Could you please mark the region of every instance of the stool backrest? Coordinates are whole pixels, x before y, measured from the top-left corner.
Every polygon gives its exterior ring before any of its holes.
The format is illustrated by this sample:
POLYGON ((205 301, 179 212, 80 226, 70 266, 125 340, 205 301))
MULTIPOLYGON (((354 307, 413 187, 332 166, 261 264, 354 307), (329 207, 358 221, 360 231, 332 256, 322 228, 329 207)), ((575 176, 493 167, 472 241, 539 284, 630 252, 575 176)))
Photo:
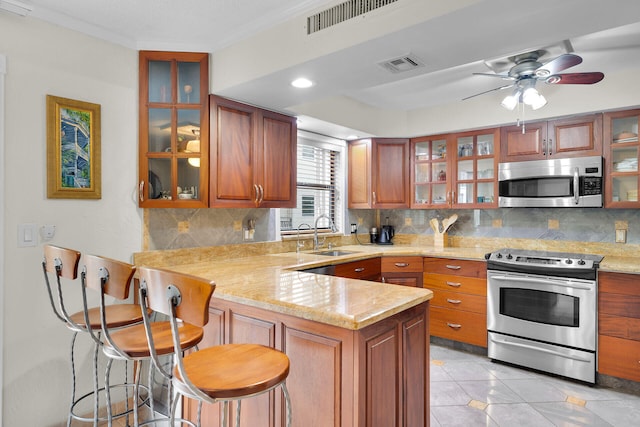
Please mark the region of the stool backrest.
POLYGON ((44 245, 44 258, 42 262, 43 272, 46 285, 51 306, 54 313, 59 319, 70 327, 78 329, 78 326, 71 319, 64 304, 64 298, 62 288, 61 278, 72 280, 76 280, 78 273, 78 266, 81 255, 79 251, 51 245, 44 245), (55 275, 56 279, 56 287, 54 288, 51 283, 49 277, 50 274, 55 275))
POLYGON ((85 276, 86 287, 97 292, 104 292, 104 294, 120 300, 128 299, 131 286, 130 286, 135 270, 135 266, 127 263, 112 259, 93 255, 85 255, 83 272, 85 276))
POLYGON ((44 245, 44 258, 43 265, 46 271, 64 278, 73 280, 77 279, 79 259, 80 260, 81 253, 75 250, 51 245, 44 245))
POLYGON ((146 296, 146 305, 152 310, 170 316, 172 315, 172 307, 171 300, 168 296, 168 289, 177 289, 180 296, 180 303, 174 306, 175 316, 185 322, 201 327, 208 323, 209 303, 215 287, 214 282, 198 277, 166 270, 143 267, 138 267, 141 290, 145 292, 141 297, 141 302, 146 296))

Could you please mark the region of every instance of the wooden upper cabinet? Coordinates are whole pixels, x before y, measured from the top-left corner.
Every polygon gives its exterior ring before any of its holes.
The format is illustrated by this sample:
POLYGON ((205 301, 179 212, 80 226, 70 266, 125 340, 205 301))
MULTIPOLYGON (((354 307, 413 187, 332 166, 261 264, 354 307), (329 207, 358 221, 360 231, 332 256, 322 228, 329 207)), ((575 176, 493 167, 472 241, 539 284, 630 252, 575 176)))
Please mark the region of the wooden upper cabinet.
POLYGON ((602 156, 602 114, 587 115, 541 122, 526 123, 519 126, 509 126, 501 128, 501 155, 500 160, 504 162, 587 156, 602 156))
POLYGON ((210 203, 211 207, 263 207, 267 208, 296 206, 296 170, 297 130, 295 118, 213 95, 210 95, 211 126, 211 144, 210 203))
POLYGON ((349 175, 349 208, 408 208, 410 203, 409 166, 409 139, 399 138, 380 139, 376 138, 349 142, 349 159, 348 163, 349 175))
POLYGON ((140 51, 139 56, 139 206, 146 208, 199 208, 208 206, 209 162, 208 53, 140 51))
POLYGON ((640 144, 638 137, 640 118, 640 109, 604 113, 604 150, 606 176, 605 183, 605 208, 639 208, 638 191, 640 187, 640 173, 638 167, 638 162, 640 158, 640 144))

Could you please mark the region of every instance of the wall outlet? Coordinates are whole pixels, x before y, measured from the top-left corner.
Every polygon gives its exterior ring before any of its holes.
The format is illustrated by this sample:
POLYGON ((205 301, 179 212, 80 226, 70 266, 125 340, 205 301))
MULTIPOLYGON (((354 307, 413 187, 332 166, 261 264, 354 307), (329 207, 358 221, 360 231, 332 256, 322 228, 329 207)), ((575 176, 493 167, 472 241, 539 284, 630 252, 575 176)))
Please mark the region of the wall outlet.
POLYGON ((627 231, 626 229, 616 229, 615 238, 615 242, 618 243, 626 243, 626 239, 627 231))

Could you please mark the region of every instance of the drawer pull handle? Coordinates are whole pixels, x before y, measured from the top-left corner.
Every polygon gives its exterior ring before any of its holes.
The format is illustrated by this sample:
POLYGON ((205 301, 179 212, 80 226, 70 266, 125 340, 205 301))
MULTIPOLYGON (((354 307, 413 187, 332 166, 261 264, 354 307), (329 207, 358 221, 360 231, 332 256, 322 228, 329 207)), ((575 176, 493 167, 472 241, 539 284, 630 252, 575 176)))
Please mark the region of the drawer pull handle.
POLYGON ((460 329, 462 326, 463 325, 447 322, 447 326, 448 326, 453 329, 460 329))
POLYGON ((454 270, 458 270, 461 269, 461 266, 457 265, 448 265, 447 263, 446 268, 454 270))
POLYGON ((409 263, 402 263, 399 262, 395 263, 395 266, 399 268, 408 267, 409 265, 409 263))
POLYGON ((359 272, 357 273, 365 271, 365 268, 363 267, 359 267, 361 268, 356 268, 355 267, 354 272, 359 272))
POLYGON ((452 304, 459 304, 463 301, 455 299, 451 299, 447 298, 447 302, 448 302, 452 304))
POLYGON ((452 282, 448 281, 446 283, 447 285, 452 287, 456 287, 456 288, 461 286, 461 283, 456 282, 452 282))

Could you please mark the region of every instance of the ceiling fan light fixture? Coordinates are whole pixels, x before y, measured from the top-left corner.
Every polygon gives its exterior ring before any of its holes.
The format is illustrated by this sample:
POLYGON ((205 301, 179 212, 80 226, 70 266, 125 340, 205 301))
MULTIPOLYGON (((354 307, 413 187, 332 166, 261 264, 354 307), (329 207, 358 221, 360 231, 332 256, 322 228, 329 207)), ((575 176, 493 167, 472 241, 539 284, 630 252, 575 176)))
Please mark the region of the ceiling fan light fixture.
POLYGON ((502 100, 501 105, 503 107, 509 110, 514 110, 517 105, 518 104, 520 95, 518 91, 517 91, 512 94, 507 96, 502 100))
POLYGON ((529 87, 523 92, 522 99, 523 103, 527 105, 531 106, 532 109, 536 110, 544 106, 547 102, 546 98, 542 95, 533 87, 529 87))

